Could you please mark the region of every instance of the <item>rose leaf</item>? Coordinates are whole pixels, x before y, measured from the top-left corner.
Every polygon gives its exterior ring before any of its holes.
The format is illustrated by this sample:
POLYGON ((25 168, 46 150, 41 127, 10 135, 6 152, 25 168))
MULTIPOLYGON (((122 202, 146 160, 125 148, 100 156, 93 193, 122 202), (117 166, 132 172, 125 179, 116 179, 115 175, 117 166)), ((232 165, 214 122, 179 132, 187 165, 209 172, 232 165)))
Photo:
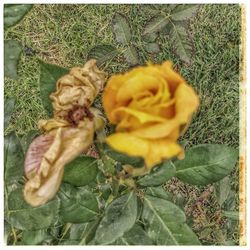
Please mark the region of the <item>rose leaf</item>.
POLYGON ((147 43, 145 46, 145 48, 148 53, 155 54, 160 52, 160 47, 158 43, 147 43))
POLYGON ((131 229, 135 223, 137 215, 137 198, 134 192, 131 192, 127 194, 120 197, 116 199, 109 205, 105 211, 104 216, 101 221, 96 231, 95 239, 98 243, 102 245, 106 245, 111 243, 115 241, 120 237, 127 231, 131 229))
POLYGON ((164 15, 157 15, 155 16, 149 20, 144 28, 142 35, 143 34, 144 37, 147 34, 156 33, 160 31, 169 23, 169 19, 164 15))
POLYGON ((22 50, 21 45, 18 41, 10 40, 5 40, 4 43, 4 76, 7 77, 14 79, 17 79, 18 75, 17 74, 17 67, 20 57, 22 50))
POLYGON ((90 183, 96 179, 98 168, 97 159, 92 157, 86 156, 79 156, 79 157, 72 161, 68 164, 65 167, 63 181, 69 183, 74 186, 84 186, 90 183))
POLYGON ((170 32, 170 39, 175 52, 180 58, 183 61, 189 64, 193 53, 193 45, 189 37, 185 28, 179 25, 174 25, 170 32))
POLYGON ((158 186, 164 183, 170 179, 174 176, 175 176, 176 170, 174 164, 170 161, 166 162, 163 162, 165 163, 159 165, 152 169, 150 173, 146 175, 139 179, 137 183, 142 186, 158 186))
POLYGON ((118 52, 116 48, 114 46, 110 45, 97 45, 90 50, 88 54, 88 59, 96 59, 97 63, 98 66, 102 65, 105 62, 109 60, 111 60, 117 56, 118 52))
POLYGON ((56 81, 62 76, 68 73, 69 70, 58 66, 56 65, 44 63, 43 61, 39 60, 40 66, 40 95, 43 105, 49 116, 51 116, 53 112, 51 101, 49 97, 49 96, 56 88, 56 81))
POLYGON ((83 223, 91 221, 97 218, 99 210, 97 200, 94 194, 85 188, 77 188, 72 186, 72 185, 64 183, 61 187, 58 195, 60 199, 61 203, 60 209, 60 213, 59 213, 61 218, 65 223, 69 222, 70 223, 83 223))
POLYGON ((186 223, 186 218, 184 212, 177 206, 170 201, 149 195, 144 195, 144 206, 142 216, 142 220, 146 225, 146 229, 147 233, 156 245, 201 245, 196 235, 186 223))
POLYGON ((139 64, 139 60, 138 55, 136 48, 132 45, 129 46, 129 48, 128 46, 124 52, 124 54, 126 61, 130 64, 128 65, 134 66, 138 64, 139 64))
POLYGON ((7 127, 13 113, 15 106, 15 102, 16 102, 15 98, 9 98, 5 100, 4 105, 4 128, 6 128, 7 127))
POLYGON ((238 159, 239 153, 236 149, 229 147, 225 145, 213 144, 203 144, 191 148, 185 152, 185 156, 184 160, 178 160, 174 162, 176 169, 176 177, 183 181, 183 182, 195 185, 205 185, 213 183, 218 181, 230 174, 234 167, 238 159))
POLYGON ((4 6, 4 27, 7 28, 12 26, 16 24, 29 12, 33 5, 31 4, 7 4, 5 5, 4 6))
POLYGON ((190 4, 179 4, 181 5, 177 5, 177 7, 173 9, 172 13, 171 14, 171 19, 173 19, 175 21, 183 21, 188 19, 192 17, 197 13, 199 6, 200 5, 190 4))
POLYGON ((138 224, 134 224, 134 225, 130 230, 126 232, 111 245, 153 245, 153 242, 149 237, 144 229, 138 224))
POLYGON ((128 44, 131 40, 132 34, 131 36, 131 31, 128 20, 127 19, 125 16, 119 13, 117 13, 113 16, 112 23, 113 33, 114 33, 116 41, 121 44, 125 44, 124 45, 128 44))
POLYGON ((5 169, 4 173, 4 177, 5 181, 10 182, 8 181, 13 181, 17 180, 21 178, 23 174, 23 170, 24 158, 22 147, 20 142, 15 132, 14 131, 4 137, 4 169, 5 169))
POLYGON ((37 207, 33 207, 26 203, 23 197, 23 187, 16 189, 9 194, 8 199, 8 209, 6 212, 6 217, 7 221, 17 229, 26 230, 35 230, 47 228, 57 221, 57 217, 59 205, 59 199, 54 199, 44 205, 37 207))

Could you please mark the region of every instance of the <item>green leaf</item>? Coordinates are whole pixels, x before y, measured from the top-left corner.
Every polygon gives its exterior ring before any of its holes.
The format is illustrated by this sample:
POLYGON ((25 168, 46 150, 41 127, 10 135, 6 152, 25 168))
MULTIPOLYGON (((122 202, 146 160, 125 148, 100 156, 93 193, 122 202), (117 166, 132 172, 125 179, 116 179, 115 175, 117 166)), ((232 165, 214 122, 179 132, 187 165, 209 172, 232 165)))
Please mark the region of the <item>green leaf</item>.
POLYGON ((186 218, 184 212, 179 208, 171 202, 164 199, 159 198, 148 195, 144 195, 144 207, 143 211, 142 218, 146 224, 147 232, 150 238, 158 245, 200 245, 199 241, 197 237, 194 233, 188 226, 186 223, 186 218))
POLYGON ((60 212, 60 216, 64 222, 77 223, 83 223, 94 220, 98 216, 98 212, 99 212, 97 200, 93 193, 83 188, 76 188, 68 184, 64 183, 61 187, 58 195, 61 201, 60 212))
POLYGON ((97 220, 93 221, 83 224, 73 224, 70 230, 70 239, 79 240, 79 245, 86 245, 94 238, 97 226, 99 225, 100 219, 98 218, 97 220))
POLYGON ((23 243, 25 243, 27 245, 36 245, 41 243, 46 239, 50 238, 50 236, 48 234, 47 229, 42 229, 38 230, 28 231, 23 231, 22 236, 23 243))
POLYGON ((39 59, 40 67, 40 95, 43 105, 49 116, 51 116, 53 112, 51 101, 49 97, 50 94, 55 91, 56 87, 56 83, 58 79, 69 72, 68 69, 63 68, 56 65, 50 64, 45 63, 40 60, 39 59))
POLYGON ((11 225, 18 229, 25 230, 35 230, 47 228, 51 225, 57 220, 57 216, 59 207, 59 200, 55 199, 49 202, 44 205, 37 207, 33 207, 26 203, 23 197, 23 188, 18 188, 11 192, 8 197, 8 209, 6 212, 6 218, 11 225))
POLYGON ((62 241, 61 241, 57 244, 60 245, 67 245, 71 246, 75 245, 79 245, 79 240, 64 240, 62 241))
POLYGON ((126 60, 129 64, 129 65, 133 66, 139 64, 139 60, 138 55, 136 48, 132 45, 129 46, 129 48, 128 46, 124 52, 124 55, 126 60))
POLYGON ((102 219, 97 229, 95 239, 98 243, 104 245, 112 243, 120 237, 127 231, 132 228, 135 223, 137 214, 137 198, 134 192, 129 192, 131 193, 122 196, 116 199, 109 205, 105 211, 104 217, 102 219))
POLYGON ((182 5, 177 5, 177 7, 173 9, 172 13, 171 14, 171 18, 175 21, 183 21, 188 19, 194 16, 196 13, 199 7, 199 5, 189 4, 180 4, 182 5))
POLYGON ((133 166, 136 167, 142 167, 144 164, 144 162, 142 158, 136 157, 131 157, 125 154, 123 154, 112 149, 108 144, 104 143, 98 145, 99 150, 101 153, 102 154, 108 155, 111 158, 118 162, 119 162, 124 165, 124 164, 128 164, 133 166))
POLYGON ((218 202, 220 206, 226 201, 231 191, 231 182, 229 177, 227 176, 220 181, 215 183, 214 185, 215 189, 215 194, 218 202))
POLYGON ((158 33, 148 33, 142 36, 143 41, 150 43, 153 43, 156 39, 158 35, 158 33))
POLYGON ((5 172, 4 174, 5 178, 4 178, 6 182, 18 180, 18 179, 22 178, 23 172, 24 161, 24 157, 22 147, 18 138, 15 132, 11 132, 11 133, 4 137, 4 166, 5 172))
POLYGON ((153 242, 146 233, 140 225, 136 224, 130 229, 130 230, 126 232, 111 245, 153 245, 153 242))
POLYGON ((114 46, 108 45, 97 45, 89 51, 88 55, 88 59, 96 59, 97 63, 98 66, 102 65, 105 62, 109 60, 111 60, 118 55, 118 51, 117 50, 114 46))
POLYGON ((179 25, 174 25, 172 29, 170 31, 170 36, 171 42, 176 54, 180 57, 181 60, 189 64, 193 53, 193 45, 189 37, 185 28, 179 25))
POLYGON ((142 186, 158 186, 164 183, 170 179, 174 176, 176 172, 175 165, 170 161, 166 162, 163 162, 165 163, 159 165, 152 169, 150 173, 146 175, 139 179, 137 183, 142 186))
POLYGON ((236 192, 232 190, 230 190, 230 192, 227 198, 224 202, 222 206, 223 209, 226 210, 232 210, 236 209, 236 200, 238 196, 236 192))
POLYGON ((161 186, 159 187, 148 187, 146 190, 145 194, 149 195, 163 199, 165 199, 171 201, 173 200, 173 195, 165 190, 161 186))
POLYGON ((16 102, 15 98, 9 98, 5 100, 4 105, 4 128, 6 128, 7 127, 13 113, 15 105, 15 100, 16 102))
POLYGON ((115 36, 115 38, 118 43, 125 44, 125 45, 129 43, 131 39, 132 35, 131 36, 131 31, 128 20, 127 19, 125 16, 119 13, 116 13, 113 18, 112 20, 112 24, 113 32, 115 36))
POLYGON ((156 33, 162 30, 169 22, 169 18, 167 16, 163 15, 156 15, 156 16, 149 20, 144 28, 143 35, 154 33, 156 33))
POLYGON ((39 135, 39 131, 37 130, 30 130, 25 136, 24 134, 20 140, 21 145, 22 145, 23 151, 25 154, 27 150, 32 141, 35 137, 39 135))
POLYGON ((85 156, 79 156, 79 157, 72 161, 68 164, 65 167, 63 181, 64 181, 71 184, 75 186, 83 186, 87 185, 96 179, 98 168, 97 159, 93 157, 85 156))
POLYGON ((213 183, 218 181, 222 179, 230 173, 235 165, 237 161, 238 157, 238 150, 224 145, 212 144, 204 144, 193 147, 186 151, 184 160, 179 160, 174 162, 176 169, 176 176, 183 182, 195 185, 205 185, 213 183))
POLYGON ((155 43, 147 43, 145 46, 146 51, 149 53, 153 54, 158 53, 160 52, 160 48, 159 44, 155 43))
POLYGON ((7 77, 14 79, 16 79, 18 78, 17 71, 17 67, 20 57, 22 50, 21 44, 17 41, 11 40, 5 40, 4 43, 4 76, 7 77))
POLYGON ((29 12, 32 7, 32 4, 5 4, 4 7, 4 27, 7 28, 12 26, 16 24, 21 21, 22 18, 29 12))
POLYGON ((238 221, 239 219, 239 212, 237 211, 223 211, 223 215, 228 218, 233 220, 238 221))

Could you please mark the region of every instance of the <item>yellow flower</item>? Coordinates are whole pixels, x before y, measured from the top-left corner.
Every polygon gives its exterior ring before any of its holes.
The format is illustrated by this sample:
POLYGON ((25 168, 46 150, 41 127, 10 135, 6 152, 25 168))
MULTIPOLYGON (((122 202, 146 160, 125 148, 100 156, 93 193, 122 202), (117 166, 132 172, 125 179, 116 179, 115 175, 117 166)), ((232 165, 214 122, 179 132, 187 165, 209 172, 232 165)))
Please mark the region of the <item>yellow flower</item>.
POLYGON ((27 180, 24 189, 24 197, 27 202, 33 206, 38 206, 44 204, 54 197, 60 186, 63 176, 65 165, 82 153, 86 152, 93 142, 94 136, 94 132, 100 130, 104 125, 104 120, 101 115, 100 111, 90 106, 101 89, 105 80, 106 74, 98 69, 95 60, 90 60, 82 67, 78 67, 72 68, 69 74, 61 77, 56 84, 56 91, 50 95, 53 107, 54 117, 48 120, 39 120, 38 125, 39 129, 46 133, 34 139, 30 145, 26 154, 24 167, 27 180))
POLYGON ((116 133, 112 134, 106 138, 106 142, 114 149, 130 156, 138 156, 144 158, 147 170, 151 168, 162 161, 176 156, 182 158, 184 154, 182 148, 177 142, 179 136, 183 133, 190 121, 194 112, 196 111, 199 105, 199 99, 192 87, 188 85, 182 77, 172 69, 172 64, 169 60, 160 65, 155 65, 149 64, 144 67, 138 67, 124 74, 113 75, 109 80, 104 90, 103 97, 103 103, 104 109, 108 118, 111 123, 116 124, 116 133))

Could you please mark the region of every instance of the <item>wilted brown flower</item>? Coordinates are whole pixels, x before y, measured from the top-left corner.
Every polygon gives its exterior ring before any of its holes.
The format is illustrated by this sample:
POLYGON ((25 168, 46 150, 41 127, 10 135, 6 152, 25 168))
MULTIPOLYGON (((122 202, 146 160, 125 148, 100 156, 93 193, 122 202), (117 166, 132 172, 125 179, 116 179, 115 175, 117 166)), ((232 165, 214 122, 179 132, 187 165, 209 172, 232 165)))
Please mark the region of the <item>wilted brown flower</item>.
POLYGON ((64 170, 64 166, 80 154, 87 151, 93 141, 95 131, 101 129, 104 125, 104 121, 99 111, 90 107, 96 96, 102 88, 106 77, 105 73, 101 71, 97 68, 95 60, 89 60, 82 68, 78 67, 71 69, 70 73, 59 79, 56 84, 56 91, 50 95, 54 111, 54 118, 47 120, 39 120, 38 126, 45 134, 38 137, 33 140, 28 149, 25 160, 25 173, 28 180, 24 188, 24 196, 26 201, 33 206, 38 206, 43 204, 53 198, 60 186, 63 176, 64 170))

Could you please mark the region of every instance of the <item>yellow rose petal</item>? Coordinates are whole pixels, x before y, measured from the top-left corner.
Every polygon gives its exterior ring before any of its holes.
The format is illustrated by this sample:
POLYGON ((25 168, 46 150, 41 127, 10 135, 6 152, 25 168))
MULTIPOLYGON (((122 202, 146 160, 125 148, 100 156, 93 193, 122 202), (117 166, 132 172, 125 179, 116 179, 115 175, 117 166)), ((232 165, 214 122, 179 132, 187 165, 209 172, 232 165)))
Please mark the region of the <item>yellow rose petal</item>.
POLYGON ((148 154, 149 147, 147 141, 139 138, 130 134, 131 133, 116 133, 111 135, 106 138, 106 142, 114 149, 120 152, 127 154, 131 156, 139 156, 143 157, 148 154))
POLYGON ((131 134, 141 138, 151 138, 149 139, 162 138, 168 136, 177 126, 178 128, 178 121, 175 119, 171 119, 173 120, 168 120, 162 123, 158 123, 153 125, 150 125, 144 128, 140 128, 131 132, 131 134))
POLYGON ((180 155, 182 155, 183 150, 180 145, 179 146, 176 142, 166 139, 160 139, 158 140, 153 140, 149 142, 149 153, 146 155, 145 160, 146 166, 149 170, 150 169, 154 166, 162 162, 162 160, 170 159, 175 156, 180 155))
POLYGON ((111 113, 113 110, 113 109, 117 107, 117 103, 116 98, 117 92, 123 83, 123 76, 121 75, 115 75, 111 77, 108 82, 103 93, 102 98, 103 106, 107 116, 110 121, 111 122, 115 123, 115 121, 116 120, 112 119, 111 113))
POLYGON ((178 86, 182 83, 186 83, 185 82, 184 78, 183 78, 176 72, 172 69, 172 63, 169 61, 167 61, 161 65, 161 70, 164 74, 164 76, 168 83, 171 93, 173 93, 178 86))
POLYGON ((166 121, 166 119, 159 116, 155 116, 147 113, 135 110, 130 108, 121 107, 116 109, 111 113, 111 116, 115 117, 117 121, 118 119, 119 121, 119 113, 124 112, 134 116, 135 117, 139 120, 141 124, 143 124, 147 122, 162 122, 166 121))
POLYGON ((176 90, 175 94, 176 104, 176 119, 178 119, 181 124, 183 124, 187 123, 190 119, 191 115, 196 111, 199 105, 199 99, 192 87, 186 84, 181 84, 176 90))
POLYGON ((127 101, 132 99, 133 97, 134 96, 146 90, 150 90, 155 91, 160 87, 160 83, 157 78, 153 77, 149 75, 146 75, 142 73, 139 73, 133 77, 125 82, 124 83, 119 89, 117 93, 116 99, 118 103, 119 102, 126 103, 127 101))

